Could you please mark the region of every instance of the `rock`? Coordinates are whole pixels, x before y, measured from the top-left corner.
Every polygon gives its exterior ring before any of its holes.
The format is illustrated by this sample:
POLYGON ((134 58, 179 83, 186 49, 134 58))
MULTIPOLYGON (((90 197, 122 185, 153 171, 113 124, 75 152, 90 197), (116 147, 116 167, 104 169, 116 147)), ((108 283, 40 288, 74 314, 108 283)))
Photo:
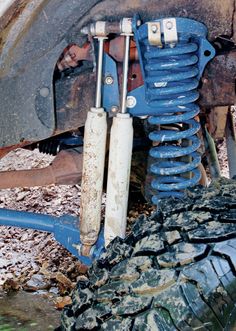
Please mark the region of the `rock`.
POLYGON ((49 289, 51 286, 50 282, 42 275, 40 274, 36 274, 32 276, 32 278, 28 281, 27 281, 23 288, 27 291, 35 291, 49 289))
POLYGON ((66 296, 64 297, 60 297, 56 298, 55 303, 55 304, 56 309, 60 309, 59 310, 63 309, 66 305, 70 305, 72 302, 72 300, 70 296, 66 296))
POLYGON ((7 291, 14 290, 16 291, 20 289, 20 285, 19 284, 16 280, 10 278, 6 280, 3 285, 3 290, 7 291))
POLYGON ((56 280, 60 283, 66 288, 68 289, 72 289, 74 286, 73 282, 63 274, 61 272, 57 272, 56 275, 56 280))

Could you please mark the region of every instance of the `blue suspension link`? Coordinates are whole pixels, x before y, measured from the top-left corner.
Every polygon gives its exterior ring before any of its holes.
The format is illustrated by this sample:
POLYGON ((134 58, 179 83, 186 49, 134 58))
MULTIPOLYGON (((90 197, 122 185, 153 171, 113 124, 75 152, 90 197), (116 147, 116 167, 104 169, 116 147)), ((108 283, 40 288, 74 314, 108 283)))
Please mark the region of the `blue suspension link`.
MULTIPOLYGON (((201 125, 194 119, 199 113, 199 106, 195 103, 199 97, 198 88, 200 78, 206 64, 215 54, 215 50, 206 39, 207 29, 203 24, 189 19, 177 18, 176 21, 178 41, 176 45, 165 43, 163 32, 163 19, 154 22, 160 22, 162 47, 151 45, 148 36, 148 24, 144 24, 138 27, 134 19, 135 38, 139 54, 141 67, 145 84, 145 109, 141 110, 142 115, 152 115, 147 119, 150 125, 157 126, 157 130, 150 133, 149 137, 153 142, 153 147, 150 151, 150 156, 156 161, 151 165, 150 170, 154 177, 151 186, 156 192, 152 198, 152 203, 157 204, 161 198, 171 196, 180 198, 184 195, 183 190, 197 184, 201 177, 198 166, 201 162, 201 156, 196 152, 201 145, 197 134, 201 125)), ((139 116, 138 106, 129 111, 135 116, 139 116)), ((133 91, 134 96, 139 92, 133 91)))

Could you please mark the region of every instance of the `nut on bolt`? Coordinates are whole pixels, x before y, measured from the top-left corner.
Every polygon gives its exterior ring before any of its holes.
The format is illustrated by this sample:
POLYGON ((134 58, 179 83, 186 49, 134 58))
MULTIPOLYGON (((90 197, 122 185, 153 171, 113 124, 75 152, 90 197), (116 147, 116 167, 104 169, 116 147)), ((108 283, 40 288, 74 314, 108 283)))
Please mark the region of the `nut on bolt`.
POLYGON ((106 76, 105 79, 105 84, 108 85, 112 85, 114 81, 113 77, 111 76, 106 76))
POLYGON ((156 33, 158 29, 156 25, 152 25, 151 28, 152 32, 155 33, 156 33))
POLYGON ((94 23, 92 23, 88 26, 82 28, 81 31, 82 34, 91 34, 93 36, 101 37, 105 37, 107 36, 106 25, 107 23, 104 21, 98 21, 94 23))
POLYGON ((132 96, 128 96, 127 99, 127 107, 130 108, 134 108, 136 106, 137 102, 136 98, 132 96))
POLYGON ((166 23, 166 27, 169 31, 170 30, 173 28, 173 22, 169 21, 167 21, 166 23))
POLYGON ((111 113, 115 114, 119 112, 119 108, 116 106, 112 106, 111 109, 111 113))

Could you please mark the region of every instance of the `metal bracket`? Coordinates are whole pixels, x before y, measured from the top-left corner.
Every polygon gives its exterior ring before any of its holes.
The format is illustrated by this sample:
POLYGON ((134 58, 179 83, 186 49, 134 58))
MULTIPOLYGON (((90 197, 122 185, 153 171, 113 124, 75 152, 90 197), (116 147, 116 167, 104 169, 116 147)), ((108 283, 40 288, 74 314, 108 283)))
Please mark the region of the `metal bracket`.
POLYGON ((163 19, 163 26, 164 38, 165 44, 169 44, 171 46, 169 47, 173 47, 177 44, 178 40, 177 28, 176 19, 174 18, 169 18, 167 19, 163 19))
POLYGON ((90 252, 90 256, 81 256, 81 250, 82 244, 80 239, 79 222, 79 218, 69 215, 64 215, 60 217, 29 212, 10 210, 0 208, 0 225, 17 227, 24 228, 35 229, 41 231, 45 231, 53 234, 56 240, 75 256, 83 263, 87 265, 91 265, 92 261, 100 256, 103 251, 104 247, 104 233, 103 228, 100 232, 98 239, 96 243, 92 248, 90 252))
POLYGON ((117 108, 117 112, 120 107, 119 92, 118 80, 117 67, 116 63, 109 55, 105 54, 104 53, 104 58, 103 77, 112 77, 113 81, 112 84, 107 84, 105 80, 103 83, 103 103, 102 101, 103 106, 107 112, 109 112, 111 116, 114 116, 116 112, 115 111, 117 108))
POLYGON ((150 44, 150 45, 157 46, 161 48, 163 47, 161 39, 161 23, 159 22, 149 22, 147 23, 148 27, 148 40, 150 44))
POLYGON ((133 35, 132 24, 132 18, 123 18, 120 23, 120 27, 121 35, 131 35, 129 36, 133 35))

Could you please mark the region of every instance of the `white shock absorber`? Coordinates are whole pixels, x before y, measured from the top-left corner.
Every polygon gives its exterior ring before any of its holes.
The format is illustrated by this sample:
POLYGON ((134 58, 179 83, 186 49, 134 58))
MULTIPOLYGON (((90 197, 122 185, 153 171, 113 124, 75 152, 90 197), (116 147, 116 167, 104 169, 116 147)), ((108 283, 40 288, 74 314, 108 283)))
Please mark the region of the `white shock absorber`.
MULTIPOLYGON (((101 217, 101 209, 103 185, 106 144, 107 130, 107 118, 106 113, 101 106, 102 67, 103 63, 103 56, 104 40, 106 38, 101 32, 101 36, 96 36, 99 42, 99 49, 97 71, 96 103, 96 107, 90 109, 87 116, 85 127, 83 158, 83 166, 81 190, 81 201, 80 224, 80 238, 83 245, 82 255, 89 255, 91 246, 96 243, 100 229, 101 217)), ((105 31, 105 22, 97 22, 100 31, 105 31)))
POLYGON ((125 238, 128 201, 130 174, 133 139, 133 130, 132 119, 128 113, 126 104, 127 100, 127 88, 129 59, 130 37, 132 34, 132 25, 130 19, 122 19, 121 26, 122 33, 125 37, 125 50, 123 68, 122 97, 121 108, 121 112, 114 117, 110 137, 109 160, 108 172, 107 193, 105 221, 105 244, 106 246, 117 236, 125 238))

